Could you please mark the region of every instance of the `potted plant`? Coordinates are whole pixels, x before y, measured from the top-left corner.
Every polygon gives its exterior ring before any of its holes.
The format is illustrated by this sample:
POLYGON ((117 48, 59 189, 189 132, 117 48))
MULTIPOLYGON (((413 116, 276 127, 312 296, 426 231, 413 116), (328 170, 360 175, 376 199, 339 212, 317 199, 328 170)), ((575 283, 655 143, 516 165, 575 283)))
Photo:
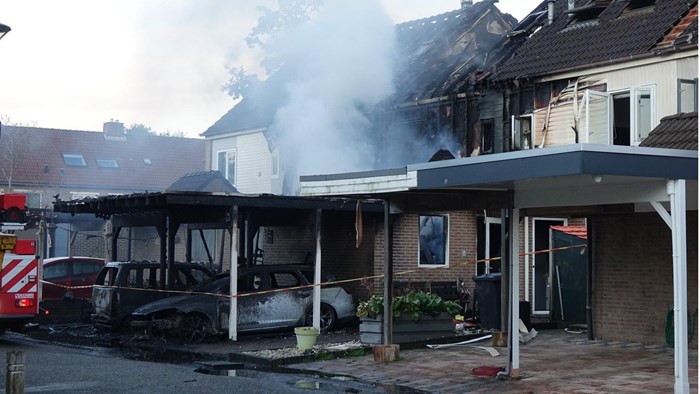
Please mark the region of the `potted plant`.
MULTIPOLYGON (((402 343, 434 339, 454 334, 453 316, 461 311, 461 306, 457 302, 444 300, 440 296, 427 292, 414 290, 393 298, 392 310, 393 322, 393 343, 402 343)), ((364 343, 381 343, 383 332, 383 316, 384 308, 383 297, 374 295, 365 301, 359 303, 356 314, 361 319, 360 332, 361 336, 360 340, 364 343)))
POLYGON ((302 327, 296 327, 295 332, 297 340, 297 348, 300 350, 304 350, 311 349, 315 345, 316 341, 319 331, 316 327, 308 326, 302 327))

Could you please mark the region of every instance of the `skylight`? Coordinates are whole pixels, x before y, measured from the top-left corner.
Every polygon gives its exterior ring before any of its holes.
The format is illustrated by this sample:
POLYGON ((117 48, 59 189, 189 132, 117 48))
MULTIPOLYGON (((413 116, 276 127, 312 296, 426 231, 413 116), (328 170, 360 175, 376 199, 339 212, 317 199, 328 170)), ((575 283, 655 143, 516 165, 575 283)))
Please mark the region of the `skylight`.
POLYGON ((628 12, 633 11, 644 8, 653 6, 656 4, 656 0, 631 0, 630 2, 624 10, 623 12, 628 12))
POLYGON ((64 153, 63 155, 64 163, 68 166, 82 167, 86 166, 86 163, 82 154, 68 154, 64 153))
POLYGON ((143 158, 144 164, 148 165, 152 165, 152 161, 148 158, 144 158, 144 160, 143 158))
POLYGON ((118 168, 118 165, 115 159, 96 159, 96 160, 98 167, 105 168, 118 168))

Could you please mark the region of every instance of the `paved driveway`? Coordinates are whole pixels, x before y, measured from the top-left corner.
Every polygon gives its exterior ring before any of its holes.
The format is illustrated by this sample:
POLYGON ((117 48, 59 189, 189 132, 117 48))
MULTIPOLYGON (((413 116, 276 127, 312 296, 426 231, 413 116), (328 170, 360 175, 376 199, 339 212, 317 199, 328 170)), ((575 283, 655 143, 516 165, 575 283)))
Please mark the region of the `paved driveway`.
MULTIPOLYGON (((487 366, 504 366, 507 355, 507 348, 498 348, 500 355, 493 357, 473 344, 440 349, 421 349, 400 351, 400 361, 386 364, 375 364, 372 355, 292 365, 288 367, 337 375, 346 375, 387 384, 395 384, 436 393, 592 393, 672 393, 674 385, 674 365, 673 350, 667 347, 604 341, 588 341, 583 334, 569 334, 559 330, 540 332, 538 336, 529 343, 521 345, 521 380, 503 381, 492 378, 477 378, 472 373, 473 368, 487 366)), ((689 359, 691 392, 698 392, 698 356, 697 347, 691 347, 689 359)), ((489 341, 475 345, 490 346, 489 341)))

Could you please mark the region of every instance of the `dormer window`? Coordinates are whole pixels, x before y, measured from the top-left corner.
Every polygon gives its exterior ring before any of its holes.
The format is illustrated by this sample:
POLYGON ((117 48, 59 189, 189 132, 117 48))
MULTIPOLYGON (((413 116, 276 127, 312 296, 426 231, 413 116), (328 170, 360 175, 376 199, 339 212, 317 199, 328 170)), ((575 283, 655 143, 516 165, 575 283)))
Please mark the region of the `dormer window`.
POLYGON ((86 163, 82 154, 72 154, 64 153, 63 156, 64 162, 66 166, 79 167, 85 167, 86 163))

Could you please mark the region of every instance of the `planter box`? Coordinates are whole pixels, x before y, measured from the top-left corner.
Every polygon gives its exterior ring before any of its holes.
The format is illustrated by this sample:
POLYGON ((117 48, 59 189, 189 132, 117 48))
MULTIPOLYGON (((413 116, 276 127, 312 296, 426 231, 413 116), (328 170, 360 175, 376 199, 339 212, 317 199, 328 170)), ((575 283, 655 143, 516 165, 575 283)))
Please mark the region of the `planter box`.
MULTIPOLYGON (((393 343, 398 344, 436 339, 441 338, 455 336, 453 317, 445 312, 436 317, 426 316, 420 316, 418 320, 414 320, 408 316, 402 315, 393 319, 393 343)), ((367 344, 381 344, 383 339, 383 316, 378 316, 375 318, 361 318, 360 331, 360 342, 367 344)))

